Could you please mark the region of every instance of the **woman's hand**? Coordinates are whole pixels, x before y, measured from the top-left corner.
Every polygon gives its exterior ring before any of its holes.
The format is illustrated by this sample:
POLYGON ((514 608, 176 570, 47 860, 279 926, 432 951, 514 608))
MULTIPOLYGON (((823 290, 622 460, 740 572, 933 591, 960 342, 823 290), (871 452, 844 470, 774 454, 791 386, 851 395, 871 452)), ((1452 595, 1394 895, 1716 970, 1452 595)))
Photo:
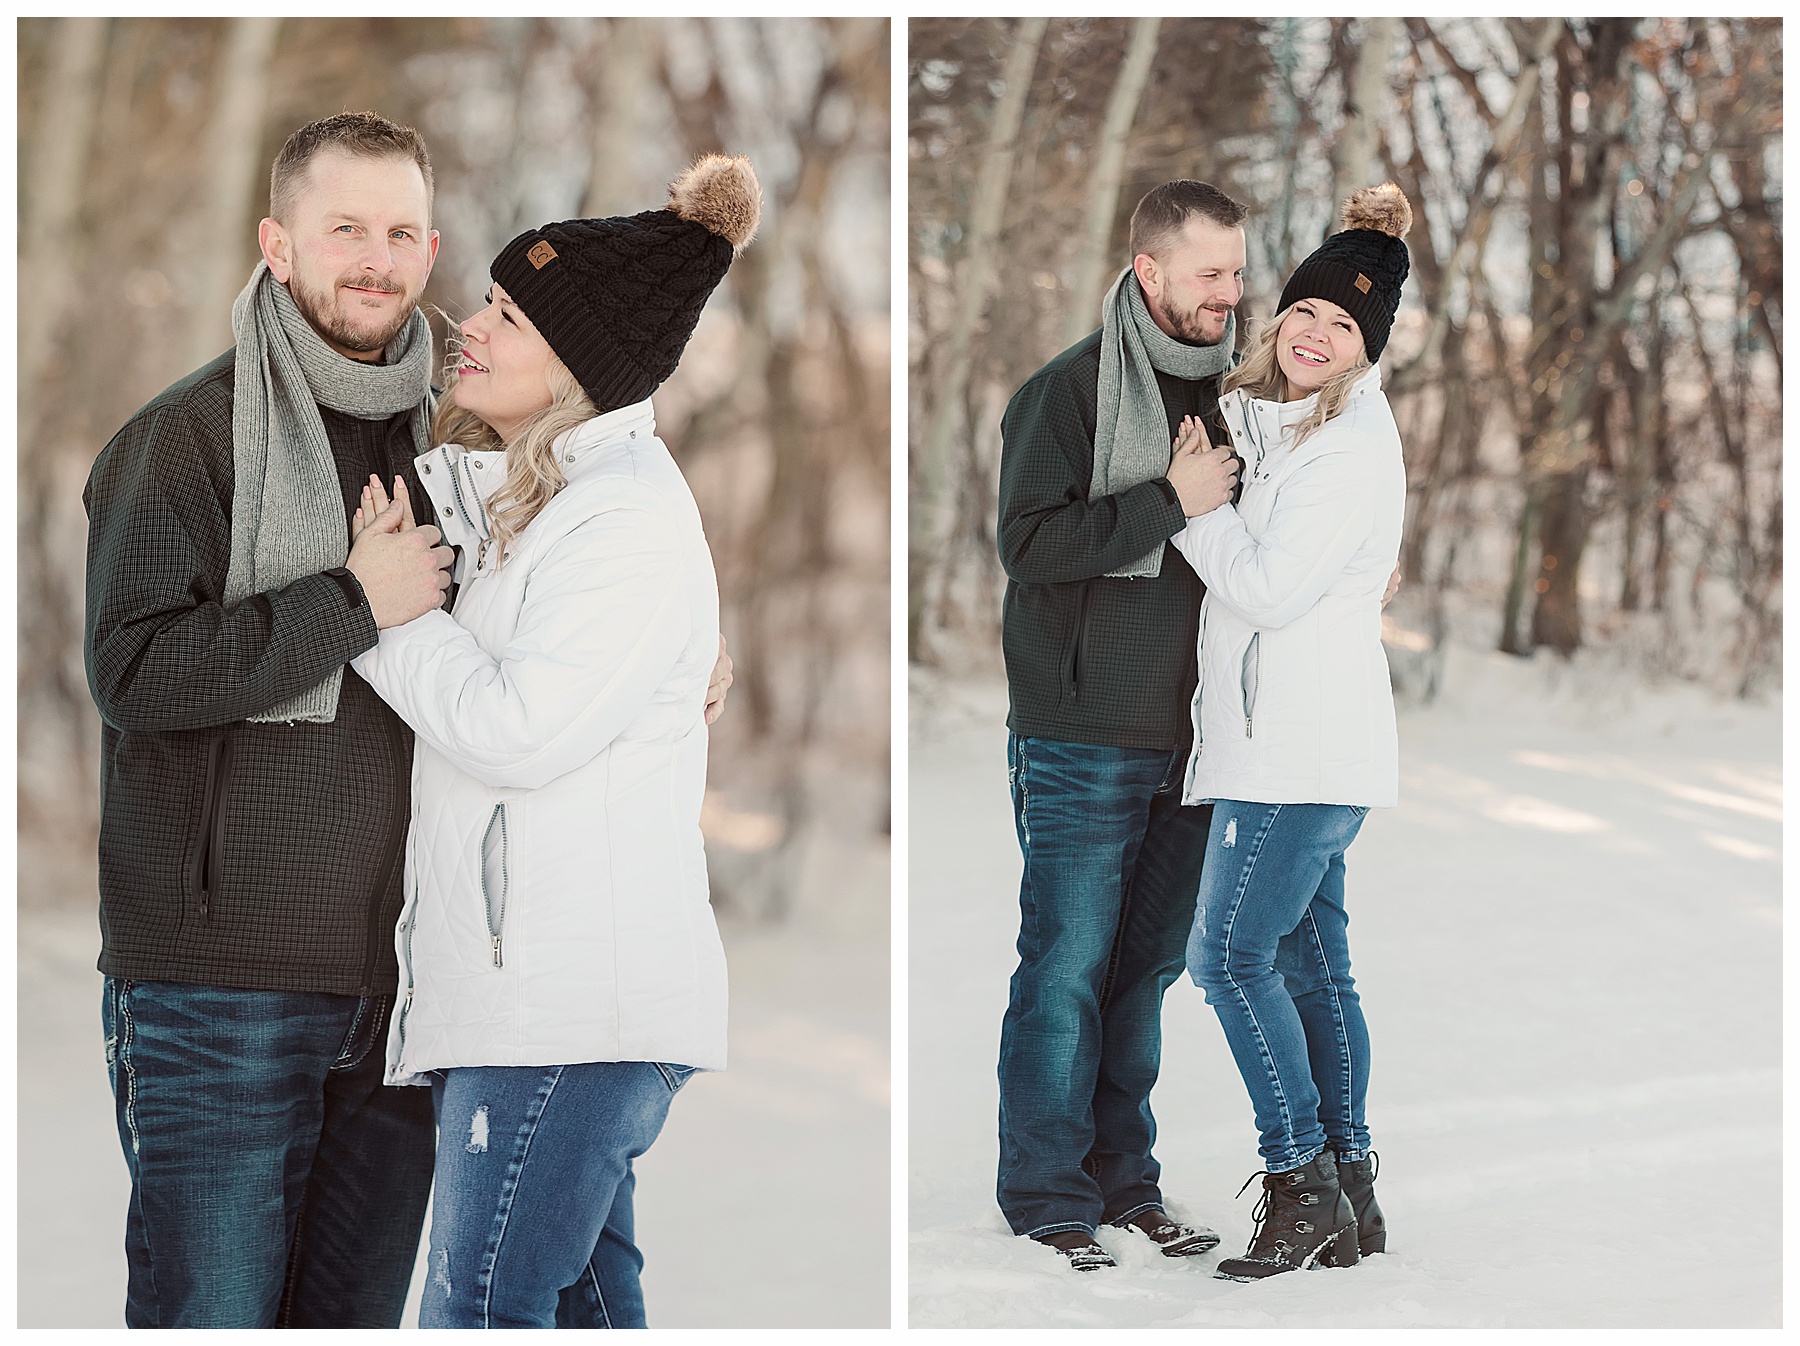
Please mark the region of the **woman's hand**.
POLYGON ((1167 477, 1176 492, 1185 516, 1191 519, 1208 513, 1230 500, 1237 481, 1237 460, 1227 447, 1212 447, 1205 428, 1198 417, 1191 416, 1183 419, 1173 446, 1171 462, 1167 477))
POLYGON ((394 482, 394 494, 391 502, 377 475, 371 475, 368 485, 363 488, 361 504, 351 520, 350 539, 352 545, 392 504, 401 508, 399 532, 407 532, 417 527, 404 479, 396 475, 394 482))
POLYGON ((704 713, 705 723, 710 726, 722 715, 728 690, 734 681, 732 661, 726 652, 726 639, 721 633, 719 645, 719 655, 709 681, 704 713))
POLYGON ((1396 564, 1382 597, 1381 605, 1384 609, 1395 596, 1400 586, 1403 577, 1400 565, 1396 564))

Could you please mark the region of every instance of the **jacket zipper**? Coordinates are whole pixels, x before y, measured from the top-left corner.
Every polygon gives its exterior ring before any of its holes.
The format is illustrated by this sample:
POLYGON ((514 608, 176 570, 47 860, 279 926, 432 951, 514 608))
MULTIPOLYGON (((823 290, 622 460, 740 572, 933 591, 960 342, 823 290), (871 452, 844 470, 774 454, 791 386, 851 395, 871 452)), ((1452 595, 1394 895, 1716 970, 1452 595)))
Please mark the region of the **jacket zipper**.
POLYGON ((199 902, 199 912, 203 921, 210 921, 213 901, 217 894, 222 873, 222 853, 224 837, 224 799, 229 777, 230 747, 229 731, 224 731, 209 746, 207 773, 199 834, 199 848, 194 870, 194 883, 199 902))
POLYGON ((503 802, 495 805, 482 840, 481 855, 481 879, 488 929, 492 946, 493 967, 503 967, 502 935, 506 902, 510 884, 506 806, 503 802), (498 835, 498 867, 499 889, 497 904, 490 878, 490 860, 494 855, 496 831, 498 835))
MULTIPOLYGON (((382 900, 389 886, 402 852, 410 821, 410 816, 400 816, 392 828, 385 862, 379 869, 375 887, 369 898, 369 919, 366 956, 360 994, 366 996, 374 994, 374 974, 384 934, 381 918, 382 900)), ((397 778, 410 782, 410 763, 407 759, 399 721, 390 711, 384 716, 389 744, 392 749, 397 778)))
POLYGON ((1064 664, 1064 700, 1076 700, 1078 692, 1078 661, 1089 605, 1091 582, 1083 582, 1080 592, 1073 635, 1067 658, 1064 664))
POLYGON ((397 1064, 403 1069, 405 1061, 406 1017, 413 999, 414 990, 410 956, 412 928, 417 916, 416 894, 415 900, 405 913, 401 930, 403 971, 405 981, 403 998, 397 1012, 396 1027, 398 1042, 397 1064))
MULTIPOLYGON (((1193 699, 1191 715, 1194 738, 1194 761, 1196 764, 1203 752, 1204 746, 1202 703, 1204 688, 1204 661, 1197 658, 1197 683, 1193 699)), ((1203 601, 1200 618, 1200 628, 1197 649, 1203 649, 1207 610, 1203 601)))
POLYGON ((1253 737, 1252 724, 1254 707, 1258 692, 1260 675, 1259 660, 1259 632, 1253 632, 1244 654, 1241 666, 1241 688, 1245 718, 1246 738, 1253 737))

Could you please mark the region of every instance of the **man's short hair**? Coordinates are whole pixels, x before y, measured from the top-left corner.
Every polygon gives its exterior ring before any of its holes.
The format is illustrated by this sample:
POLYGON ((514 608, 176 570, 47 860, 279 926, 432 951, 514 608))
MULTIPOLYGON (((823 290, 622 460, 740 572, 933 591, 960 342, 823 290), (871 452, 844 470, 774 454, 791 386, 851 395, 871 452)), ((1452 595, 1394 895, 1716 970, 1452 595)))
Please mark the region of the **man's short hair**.
POLYGON ((273 163, 270 186, 270 216, 285 224, 313 156, 324 150, 335 150, 355 156, 374 159, 411 159, 419 168, 426 188, 428 211, 434 194, 433 172, 423 139, 415 129, 391 122, 373 112, 346 112, 310 123, 291 133, 273 163))
POLYGON ((1162 184, 1144 195, 1134 210, 1130 225, 1131 257, 1146 253, 1160 258, 1185 228, 1188 220, 1196 214, 1223 228, 1239 228, 1247 216, 1249 209, 1210 184, 1190 179, 1181 179, 1162 184))

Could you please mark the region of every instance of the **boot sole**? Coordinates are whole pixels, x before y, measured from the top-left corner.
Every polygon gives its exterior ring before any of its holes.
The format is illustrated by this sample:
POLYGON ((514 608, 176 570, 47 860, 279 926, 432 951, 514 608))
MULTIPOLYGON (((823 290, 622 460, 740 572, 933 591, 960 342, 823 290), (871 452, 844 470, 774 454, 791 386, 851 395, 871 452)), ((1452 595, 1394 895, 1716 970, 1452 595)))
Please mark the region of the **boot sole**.
POLYGON ((1203 1255, 1217 1247, 1221 1241, 1218 1235, 1203 1235, 1189 1241, 1161 1247, 1162 1256, 1178 1258, 1203 1255))

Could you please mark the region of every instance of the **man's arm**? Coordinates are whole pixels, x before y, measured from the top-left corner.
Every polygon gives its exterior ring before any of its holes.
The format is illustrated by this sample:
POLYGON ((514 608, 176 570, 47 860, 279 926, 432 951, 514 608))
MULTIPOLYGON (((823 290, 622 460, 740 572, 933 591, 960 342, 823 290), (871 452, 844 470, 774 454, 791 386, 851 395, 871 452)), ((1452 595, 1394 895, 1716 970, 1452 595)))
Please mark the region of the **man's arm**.
POLYGON ((100 456, 84 496, 89 515, 85 652, 90 687, 104 721, 122 730, 163 731, 213 727, 247 718, 314 685, 376 641, 377 617, 356 579, 320 573, 244 600, 228 611, 222 600, 232 535, 226 505, 205 467, 205 432, 181 406, 164 406, 129 423, 100 456))
POLYGON ((1135 560, 1185 527, 1186 517, 1175 489, 1164 477, 1088 502, 1093 463, 1092 426, 1087 424, 1065 373, 1059 370, 1033 378, 1015 395, 1002 420, 1003 445, 999 491, 998 547, 1003 566, 1010 578, 1023 583, 1071 582, 1099 576, 1135 560))

